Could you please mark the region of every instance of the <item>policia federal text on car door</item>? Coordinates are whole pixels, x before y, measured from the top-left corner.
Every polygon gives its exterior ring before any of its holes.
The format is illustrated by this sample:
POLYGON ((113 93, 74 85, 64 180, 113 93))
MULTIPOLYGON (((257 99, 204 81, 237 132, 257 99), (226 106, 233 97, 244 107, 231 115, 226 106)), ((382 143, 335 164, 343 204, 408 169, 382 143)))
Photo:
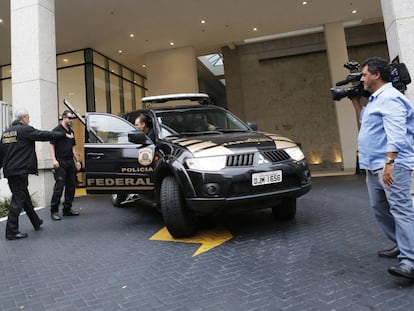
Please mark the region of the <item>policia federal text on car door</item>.
POLYGON ((86 118, 87 134, 85 148, 86 184, 86 189, 88 193, 95 193, 126 194, 138 191, 142 194, 152 195, 154 188, 154 165, 155 147, 153 143, 147 138, 143 132, 136 130, 134 126, 124 119, 116 116, 102 113, 88 113, 86 118))

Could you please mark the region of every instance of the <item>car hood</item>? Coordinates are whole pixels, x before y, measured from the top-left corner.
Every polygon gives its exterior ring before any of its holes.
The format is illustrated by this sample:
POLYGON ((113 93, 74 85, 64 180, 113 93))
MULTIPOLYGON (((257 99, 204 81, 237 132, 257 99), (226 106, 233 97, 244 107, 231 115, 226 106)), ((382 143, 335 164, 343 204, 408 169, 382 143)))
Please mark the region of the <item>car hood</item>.
POLYGON ((172 140, 172 143, 177 144, 193 153, 194 157, 226 155, 253 152, 261 150, 272 150, 288 148, 298 146, 295 142, 285 137, 274 134, 259 132, 238 132, 236 133, 227 133, 220 135, 202 135, 198 136, 184 137, 172 140))

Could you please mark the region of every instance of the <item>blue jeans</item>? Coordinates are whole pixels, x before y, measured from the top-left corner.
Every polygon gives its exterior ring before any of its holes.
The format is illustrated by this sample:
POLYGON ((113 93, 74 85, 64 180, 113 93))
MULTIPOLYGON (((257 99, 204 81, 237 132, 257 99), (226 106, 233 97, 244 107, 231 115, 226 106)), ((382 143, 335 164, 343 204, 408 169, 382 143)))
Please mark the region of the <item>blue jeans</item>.
POLYGON ((414 267, 414 210, 412 198, 410 193, 411 189, 411 177, 412 171, 400 166, 394 165, 393 174, 394 181, 393 185, 389 186, 384 185, 382 178, 382 169, 373 173, 367 171, 366 180, 369 196, 371 206, 374 210, 375 215, 379 225, 391 241, 397 244, 400 250, 400 254, 398 258, 400 262, 414 267))

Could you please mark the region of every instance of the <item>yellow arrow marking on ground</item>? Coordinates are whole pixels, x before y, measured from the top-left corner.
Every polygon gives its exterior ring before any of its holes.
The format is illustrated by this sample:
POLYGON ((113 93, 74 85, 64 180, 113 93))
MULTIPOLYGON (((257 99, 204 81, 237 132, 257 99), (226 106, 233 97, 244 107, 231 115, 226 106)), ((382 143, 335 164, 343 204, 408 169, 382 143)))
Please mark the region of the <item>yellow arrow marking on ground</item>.
POLYGON ((75 191, 75 196, 82 196, 86 195, 86 189, 84 188, 76 188, 75 191))
POLYGON ((166 227, 164 227, 150 238, 150 240, 154 240, 172 242, 190 243, 201 244, 201 245, 193 255, 192 257, 196 256, 220 245, 233 238, 232 234, 225 228, 216 228, 209 230, 202 230, 198 231, 196 235, 190 238, 178 238, 176 239, 171 236, 166 227))

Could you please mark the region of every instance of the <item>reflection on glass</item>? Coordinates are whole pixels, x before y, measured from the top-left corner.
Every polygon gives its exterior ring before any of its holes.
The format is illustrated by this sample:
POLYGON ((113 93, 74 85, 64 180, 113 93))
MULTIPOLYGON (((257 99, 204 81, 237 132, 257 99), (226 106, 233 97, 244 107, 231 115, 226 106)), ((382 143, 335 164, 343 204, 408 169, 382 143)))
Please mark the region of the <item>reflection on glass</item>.
POLYGON ((120 69, 120 65, 110 60, 109 63, 109 71, 112 73, 117 74, 119 75, 121 71, 120 69))
POLYGON ((84 66, 80 66, 76 67, 72 67, 58 70, 58 94, 59 110, 59 114, 68 108, 62 103, 64 99, 68 100, 81 114, 85 114, 86 110, 86 93, 85 78, 84 66))
POLYGON ((124 112, 128 112, 133 110, 132 95, 132 83, 129 82, 125 80, 123 80, 123 86, 124 104, 124 112))
POLYGON ((134 84, 135 92, 135 97, 136 109, 140 109, 144 108, 144 106, 141 101, 142 97, 144 97, 145 96, 144 89, 135 85, 134 84))
POLYGON ((110 87, 111 109, 112 109, 111 113, 118 115, 121 113, 120 98, 120 90, 119 86, 120 80, 117 75, 110 74, 110 87))
POLYGON ((105 71, 97 67, 94 67, 94 75, 95 97, 95 108, 96 112, 109 112, 111 111, 107 111, 106 92, 105 73, 105 71))
POLYGON ((124 78, 130 81, 134 81, 133 80, 134 75, 132 71, 124 67, 122 69, 122 74, 123 78, 124 78))
POLYGON ((64 67, 77 65, 82 64, 84 64, 85 60, 84 59, 84 50, 80 50, 82 51, 78 51, 69 53, 59 54, 57 57, 57 68, 61 68, 64 67))
POLYGON ((95 64, 103 68, 105 68, 105 57, 102 55, 94 51, 93 54, 93 60, 94 64, 95 64))
POLYGON ((96 136, 97 140, 96 142, 116 144, 117 143, 128 143, 128 132, 135 130, 134 126, 132 124, 121 118, 116 118, 106 115, 90 115, 88 119, 88 125, 91 133, 93 134, 90 136, 96 136))
POLYGON ((3 79, 7 78, 11 78, 11 66, 9 65, 5 65, 7 66, 1 66, 0 69, 0 78, 3 79))

